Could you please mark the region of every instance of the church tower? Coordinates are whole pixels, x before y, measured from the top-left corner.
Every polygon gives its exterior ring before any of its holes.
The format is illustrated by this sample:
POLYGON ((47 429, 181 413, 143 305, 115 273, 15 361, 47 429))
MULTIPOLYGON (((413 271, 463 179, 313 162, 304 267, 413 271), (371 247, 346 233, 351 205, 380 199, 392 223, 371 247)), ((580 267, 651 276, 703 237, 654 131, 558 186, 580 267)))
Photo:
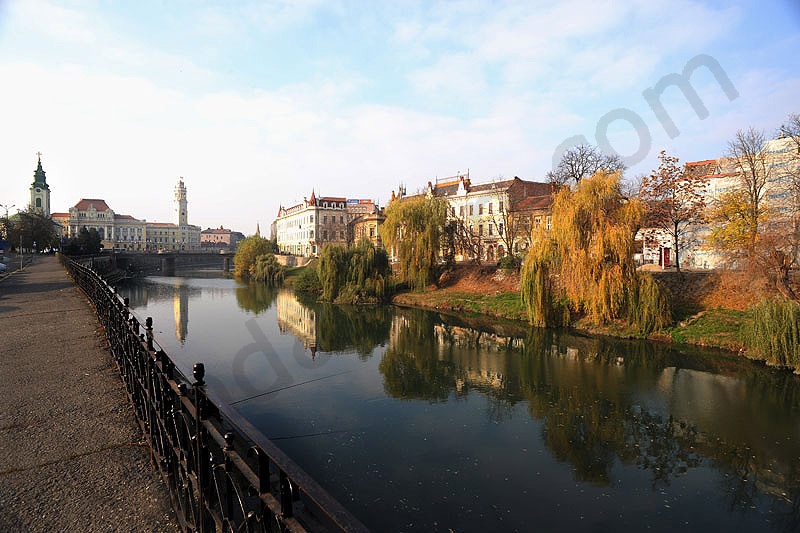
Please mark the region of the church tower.
POLYGON ((184 185, 182 177, 181 177, 174 190, 175 211, 177 216, 177 220, 176 222, 178 226, 188 226, 187 197, 186 189, 184 185))
POLYGON ((38 159, 38 166, 34 173, 34 181, 30 188, 30 203, 31 207, 45 216, 50 217, 50 189, 46 182, 45 172, 42 167, 41 158, 41 153, 37 153, 38 159))

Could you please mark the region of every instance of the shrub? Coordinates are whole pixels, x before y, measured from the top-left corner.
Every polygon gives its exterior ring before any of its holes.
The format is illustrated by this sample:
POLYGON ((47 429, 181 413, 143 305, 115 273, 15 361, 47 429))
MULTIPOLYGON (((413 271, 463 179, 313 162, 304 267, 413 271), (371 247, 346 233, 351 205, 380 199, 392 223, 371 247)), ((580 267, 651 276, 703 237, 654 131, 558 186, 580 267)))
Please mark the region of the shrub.
POLYGON ((796 302, 777 297, 763 300, 752 307, 753 317, 752 325, 746 328, 744 332, 745 341, 750 349, 770 363, 778 366, 800 368, 800 305, 796 302))
POLYGON ((294 290, 296 293, 311 294, 318 295, 323 291, 316 267, 307 265, 297 277, 294 282, 294 290))
POLYGON ((519 268, 520 264, 518 260, 515 256, 511 255, 506 255, 499 260, 498 264, 498 268, 505 270, 516 270, 519 268))

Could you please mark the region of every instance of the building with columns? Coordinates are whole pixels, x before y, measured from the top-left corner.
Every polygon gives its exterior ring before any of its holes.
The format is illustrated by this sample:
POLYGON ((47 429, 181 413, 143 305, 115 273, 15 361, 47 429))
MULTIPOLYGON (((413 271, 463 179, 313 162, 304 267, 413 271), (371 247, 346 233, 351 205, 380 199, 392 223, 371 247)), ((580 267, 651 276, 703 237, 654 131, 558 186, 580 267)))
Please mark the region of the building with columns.
POLYGON ((115 212, 103 199, 82 199, 65 213, 52 213, 52 219, 62 225, 62 236, 69 238, 77 237, 82 228, 95 229, 100 236, 104 250, 153 251, 200 251, 200 227, 188 223, 188 205, 186 189, 182 177, 174 189, 175 214, 176 222, 151 222, 128 215, 115 212))

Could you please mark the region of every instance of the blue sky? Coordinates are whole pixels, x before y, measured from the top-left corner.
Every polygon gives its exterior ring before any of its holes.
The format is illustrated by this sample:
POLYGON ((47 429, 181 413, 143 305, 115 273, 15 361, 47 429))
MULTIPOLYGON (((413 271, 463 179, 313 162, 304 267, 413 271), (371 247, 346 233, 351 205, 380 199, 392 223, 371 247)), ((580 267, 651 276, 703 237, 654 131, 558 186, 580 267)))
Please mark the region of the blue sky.
POLYGON ((117 212, 160 222, 172 219, 172 188, 182 175, 188 188, 190 222, 205 227, 225 226, 252 234, 257 220, 265 230, 281 205, 292 205, 311 193, 376 199, 383 205, 400 182, 413 192, 432 179, 469 170, 474 182, 513 176, 542 181, 564 139, 583 134, 593 144, 600 119, 622 107, 641 120, 652 142, 642 157, 633 158, 644 137, 623 119, 607 126, 610 146, 632 162, 627 177, 649 172, 664 147, 685 161, 718 157, 737 129, 753 126, 772 133, 790 113, 800 113, 800 3, 791 0, 723 2, 667 1, 559 1, 376 2, 372 1, 147 2, 0 0, 0 204, 25 206, 38 151, 42 151, 54 211, 65 211, 83 197, 103 197, 117 212), (661 100, 681 134, 670 139, 641 93, 700 54, 716 59, 739 95, 731 101, 706 67, 698 68, 690 78, 709 114, 701 120, 676 87, 667 88, 661 100))

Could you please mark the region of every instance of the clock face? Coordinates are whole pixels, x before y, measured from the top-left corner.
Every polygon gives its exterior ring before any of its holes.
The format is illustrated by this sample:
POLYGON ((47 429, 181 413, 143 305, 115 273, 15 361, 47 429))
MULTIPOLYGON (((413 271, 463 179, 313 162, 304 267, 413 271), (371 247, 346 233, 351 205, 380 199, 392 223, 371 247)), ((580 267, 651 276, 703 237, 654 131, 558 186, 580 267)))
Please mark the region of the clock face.
POLYGON ((40 188, 36 188, 35 191, 36 193, 40 193, 41 191, 41 189, 40 188))

